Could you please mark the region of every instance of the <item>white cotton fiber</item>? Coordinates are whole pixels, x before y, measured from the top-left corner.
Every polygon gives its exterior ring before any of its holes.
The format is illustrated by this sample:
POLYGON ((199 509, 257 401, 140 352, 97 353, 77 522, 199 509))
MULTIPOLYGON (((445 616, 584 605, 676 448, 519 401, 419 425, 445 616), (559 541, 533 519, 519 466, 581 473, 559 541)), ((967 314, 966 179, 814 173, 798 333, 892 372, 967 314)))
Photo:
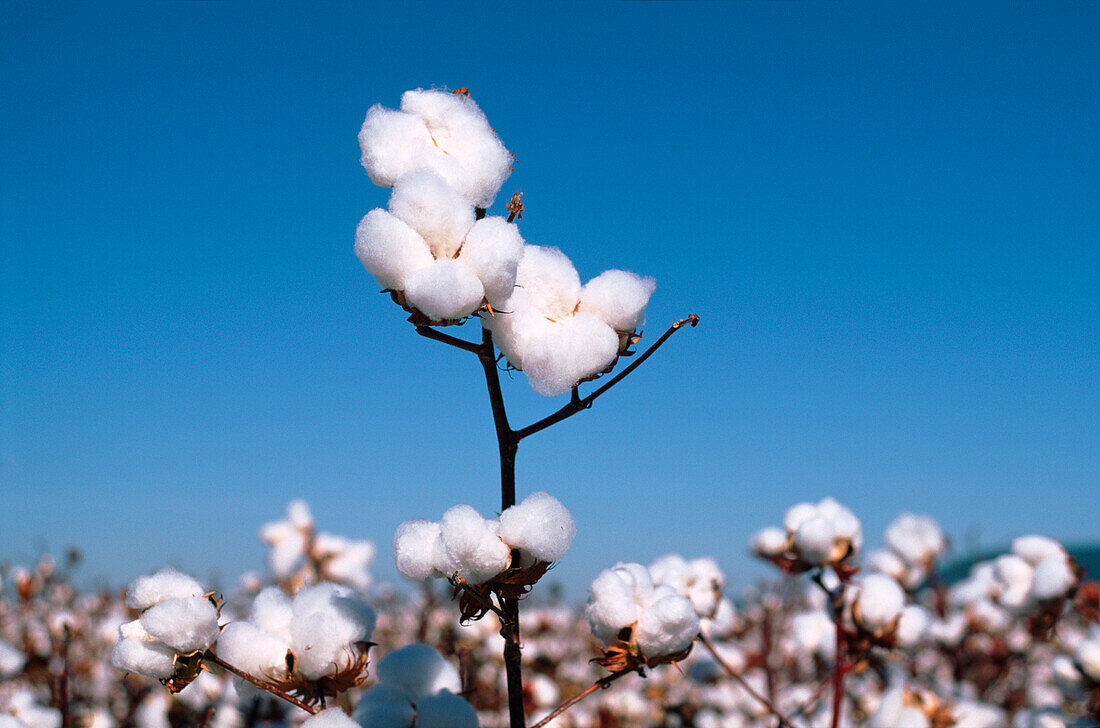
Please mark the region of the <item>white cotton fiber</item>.
POLYGON ((519 369, 525 369, 524 357, 532 342, 542 337, 550 335, 557 324, 550 321, 534 306, 526 289, 517 287, 511 296, 502 303, 493 305, 496 310, 494 316, 482 316, 482 326, 492 333, 494 342, 510 364, 519 369))
POLYGON ((582 380, 592 376, 606 368, 615 360, 618 352, 618 336, 610 327, 592 315, 582 312, 548 329, 547 335, 531 340, 523 355, 524 371, 536 391, 547 396, 554 396, 568 392, 582 380))
POLYGON ((555 498, 542 491, 530 494, 521 503, 505 510, 500 517, 500 539, 512 548, 518 548, 540 560, 548 562, 558 561, 567 553, 576 534, 575 522, 568 510, 555 498))
POLYGON ((127 590, 127 605, 135 609, 144 609, 164 600, 202 595, 207 591, 197 580, 170 567, 166 567, 152 575, 139 577, 130 584, 127 590))
POLYGON ((561 321, 571 317, 579 303, 581 288, 579 275, 572 263, 564 253, 557 248, 527 245, 517 268, 516 285, 523 289, 530 302, 541 315, 552 320, 561 321))
POLYGON ((443 575, 436 569, 437 555, 442 548, 439 523, 425 520, 414 520, 401 523, 396 530, 393 542, 393 549, 397 568, 400 573, 410 579, 419 580, 443 575))
POLYGON ((498 216, 490 216, 477 221, 468 231, 460 253, 460 260, 470 267, 482 282, 486 299, 495 307, 501 305, 512 293, 515 286, 518 264, 524 253, 524 243, 517 226, 498 216))
POLYGON ((412 702, 419 704, 421 698, 445 690, 461 693, 461 681, 458 671, 434 648, 425 644, 411 644, 388 653, 378 664, 377 673, 379 681, 388 685, 400 687, 412 702))
POLYGON ((358 136, 361 152, 361 162, 372 182, 383 187, 392 187, 400 176, 422 165, 426 156, 431 152, 432 142, 426 125, 420 117, 398 110, 388 109, 377 103, 369 109, 358 136))
POLYGON ((26 657, 23 652, 15 647, 10 643, 0 638, 0 678, 13 678, 21 672, 26 662, 26 657))
POLYGON ((429 131, 435 152, 425 155, 425 162, 432 165, 472 203, 485 208, 490 206, 504 181, 511 172, 512 156, 501 142, 478 105, 468 97, 443 91, 417 89, 404 93, 401 100, 401 110, 415 114, 423 119, 429 131))
POLYGON ((293 610, 290 598, 278 587, 273 586, 265 588, 257 594, 253 601, 250 620, 264 631, 290 641, 290 625, 293 618, 293 610))
POLYGON ((699 631, 699 619, 694 607, 688 599, 677 594, 668 594, 657 599, 644 610, 639 619, 634 633, 639 649, 648 658, 679 653, 687 648, 699 631))
POLYGON ((919 605, 909 605, 902 610, 895 633, 898 645, 904 649, 913 647, 925 636, 932 622, 932 616, 927 609, 919 605))
POLYGON ((905 605, 905 594, 895 580, 883 574, 872 574, 865 577, 860 583, 858 601, 860 623, 870 632, 878 634, 893 628, 905 605))
POLYGON ((1054 555, 1042 559, 1035 567, 1031 585, 1032 595, 1039 600, 1048 600, 1064 596, 1073 586, 1077 580, 1065 556, 1061 555, 1054 555))
POLYGON ((586 283, 580 294, 580 310, 589 312, 596 316, 617 331, 632 332, 642 323, 647 304, 655 288, 655 279, 647 277, 642 277, 628 271, 616 270, 609 270, 586 283))
POLYGON ((305 720, 301 725, 301 728, 362 728, 359 724, 346 714, 340 708, 334 707, 319 712, 305 720))
POLYGON ((297 670, 305 678, 313 680, 347 667, 354 659, 353 643, 369 639, 375 623, 375 613, 348 588, 327 583, 304 589, 295 596, 292 602, 294 616, 291 625, 291 648, 297 659, 297 670))
POLYGON ((1047 537, 1032 534, 1020 537, 1013 540, 1011 547, 1012 552, 1034 566, 1046 558, 1057 556, 1065 557, 1066 553, 1061 544, 1055 540, 1047 537))
POLYGON ((636 600, 632 580, 624 577, 624 573, 615 569, 608 569, 601 572, 589 587, 589 598, 585 613, 593 634, 606 643, 613 642, 621 629, 637 621, 640 610, 636 600))
POLYGON ((363 693, 353 713, 353 717, 359 726, 374 728, 409 728, 415 724, 416 713, 407 695, 398 687, 379 683, 372 686, 363 693))
POLYGON ((143 675, 158 679, 164 679, 170 677, 174 671, 175 653, 163 643, 155 642, 147 642, 137 639, 125 638, 118 641, 112 651, 110 659, 112 666, 121 671, 143 675))
POLYGON ((437 259, 454 257, 467 233, 476 221, 473 207, 437 174, 429 169, 419 169, 403 176, 395 183, 389 203, 389 211, 419 233, 437 259))
POLYGON ((650 564, 648 568, 649 574, 654 584, 669 585, 682 594, 686 590, 688 577, 688 564, 685 558, 678 554, 669 554, 660 557, 650 564))
POLYGON ((430 249, 420 234, 403 221, 383 209, 373 209, 361 220, 356 231, 355 252, 364 266, 384 289, 404 290, 406 278, 413 273, 430 265, 434 260, 430 249))
POLYGON ((788 536, 786 532, 776 527, 767 527, 755 533, 750 542, 750 547, 754 553, 766 557, 782 555, 788 548, 788 536))
POLYGON ((818 515, 816 505, 808 502, 804 502, 791 507, 786 512, 784 518, 784 526, 787 531, 792 534, 797 531, 801 524, 807 520, 818 515))
POLYGON ((455 260, 444 258, 414 272, 405 279, 405 290, 407 302, 433 321, 457 320, 470 315, 480 307, 485 297, 482 284, 471 268, 455 260))
POLYGON ((462 698, 447 691, 443 691, 437 694, 424 698, 417 702, 417 728, 478 728, 477 714, 472 706, 462 698))
POLYGON ((457 505, 445 512, 440 522, 441 536, 447 560, 448 571, 454 571, 471 584, 481 584, 506 569, 510 556, 510 549, 499 539, 497 522, 484 519, 470 505, 457 505))
POLYGON ((326 533, 319 533, 316 538, 314 546, 324 564, 325 577, 349 585, 361 592, 367 590, 372 581, 369 569, 376 555, 376 548, 372 542, 363 540, 352 540, 326 533))
POLYGON ((923 565, 940 554, 946 546, 946 541, 941 529, 933 518, 904 513, 896 518, 887 529, 884 535, 884 543, 910 565, 923 565))
POLYGON ((141 625, 148 633, 183 655, 209 648, 218 639, 218 611, 208 599, 200 596, 165 600, 151 607, 140 616, 141 625))
POLYGON ((218 639, 217 652, 220 658, 251 675, 271 680, 281 680, 288 677, 286 658, 290 646, 287 641, 260 629, 251 621, 230 622, 222 631, 218 639))
POLYGON ((1089 637, 1078 644, 1074 654, 1074 662, 1089 680, 1100 684, 1100 628, 1094 625, 1090 630, 1089 637))
POLYGON ((832 557, 836 532, 834 524, 831 520, 821 516, 815 516, 800 524, 794 535, 793 543, 800 555, 806 562, 819 565, 828 563, 832 557))
POLYGON ((313 528, 314 520, 308 502, 303 499, 294 499, 287 504, 286 515, 286 520, 290 525, 299 530, 307 530, 313 528))

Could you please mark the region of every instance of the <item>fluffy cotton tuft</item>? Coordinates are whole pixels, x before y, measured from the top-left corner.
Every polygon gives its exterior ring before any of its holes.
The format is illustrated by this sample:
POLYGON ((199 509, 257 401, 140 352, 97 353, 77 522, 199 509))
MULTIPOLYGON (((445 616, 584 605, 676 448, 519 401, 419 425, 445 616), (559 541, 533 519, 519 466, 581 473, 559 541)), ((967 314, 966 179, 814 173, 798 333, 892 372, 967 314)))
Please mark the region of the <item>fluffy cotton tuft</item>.
POLYGON ((1077 578, 1065 557, 1060 555, 1055 555, 1043 559, 1036 564, 1034 571, 1031 586, 1032 595, 1038 600, 1043 601, 1062 597, 1075 585, 1077 578))
POLYGON ((412 644, 390 652, 378 664, 377 673, 379 681, 388 685, 400 687, 412 702, 417 703, 422 697, 446 690, 456 693, 461 692, 461 681, 458 671, 434 648, 425 644, 412 644))
POLYGON ((197 580, 170 567, 166 567, 152 575, 139 577, 130 584, 127 590, 127 605, 135 609, 145 609, 165 600, 198 596, 206 593, 206 589, 197 580))
POLYGON ((560 560, 568 551, 576 534, 576 525, 569 511, 555 498, 547 493, 539 491, 529 495, 521 503, 505 510, 499 518, 500 526, 499 538, 513 548, 517 548, 542 561, 551 562, 560 560))
POLYGON ((209 599, 199 596, 165 600, 152 606, 141 615, 140 621, 142 626, 149 634, 167 645, 181 654, 187 654, 208 649, 218 639, 218 611, 209 599))
POLYGON ((619 270, 609 270, 594 278, 584 285, 580 295, 580 310, 591 313, 617 331, 632 332, 642 323, 645 309, 656 285, 653 278, 639 276, 631 272, 619 270))
POLYGON ((305 679, 314 680, 341 671, 356 661, 355 643, 368 640, 375 625, 375 613, 349 589, 335 584, 324 583, 301 590, 292 600, 293 618, 290 626, 291 648, 296 658, 296 669, 305 679))
POLYGON ((530 303, 542 316, 552 320, 563 320, 573 315, 580 301, 581 284, 579 275, 569 258, 558 248, 529 245, 524 248, 523 255, 517 267, 517 284, 523 288, 530 303))
POLYGON ((287 653, 290 648, 288 641, 266 631, 249 621, 230 622, 222 631, 218 641, 218 655, 230 664, 254 676, 264 676, 269 679, 282 680, 288 678, 287 661, 287 653))
POLYGON ((490 216, 477 221, 468 231, 460 253, 460 259, 471 268, 483 284, 486 299, 495 307, 501 306, 514 292, 519 262, 524 253, 524 243, 517 226, 498 216, 490 216))
POLYGON ((467 232, 475 223, 475 214, 472 206, 444 181, 439 175, 428 169, 420 169, 401 177, 394 186, 388 205, 390 213, 405 222, 425 240, 435 258, 451 258, 457 253, 467 232))
POLYGON ((885 544, 908 564, 914 566, 926 566, 946 549, 946 539, 937 522, 929 517, 903 513, 896 518, 887 529, 884 535, 885 544))
POLYGON ((431 577, 444 576, 437 568, 437 564, 442 546, 440 535, 440 523, 423 520, 413 520, 401 523, 395 533, 393 544, 396 565, 400 573, 410 579, 421 580, 431 577))
POLYGON ((307 719, 301 724, 301 728, 361 728, 358 723, 346 714, 339 708, 333 707, 319 712, 307 719))
POLYGON ((470 315, 480 307, 485 297, 484 290, 481 282, 469 267, 449 258, 443 258, 410 274, 405 281, 405 290, 407 302, 433 321, 457 320, 470 315))
POLYGON ((446 574, 457 572, 459 576, 472 584, 481 584, 506 569, 510 556, 510 550, 501 540, 498 534, 499 523, 485 519, 470 506, 460 505, 450 508, 443 516, 440 523, 440 533, 447 562, 446 574))
POLYGON ((654 587, 648 570, 639 564, 621 563, 599 574, 590 587, 586 615, 594 635, 607 643, 620 639, 625 628, 632 627, 631 634, 643 657, 650 659, 673 655, 686 650, 699 630, 699 618, 692 603, 669 586, 654 587))
POLYGON ((359 725, 375 728, 406 728, 414 724, 421 728, 477 728, 476 713, 466 701, 452 693, 461 691, 461 682, 457 670, 432 647, 421 644, 413 644, 387 654, 378 665, 377 673, 379 682, 364 693, 353 715, 359 725))
POLYGON ((423 120, 414 114, 386 108, 376 103, 368 111, 358 136, 361 149, 361 162, 373 183, 383 187, 392 187, 400 176, 423 165, 423 161, 431 152, 432 143, 430 134, 423 120))
POLYGON ((591 314, 581 313, 547 331, 548 335, 533 340, 523 356, 524 370, 536 391, 547 396, 554 396, 568 392, 581 380, 600 372, 616 358, 619 345, 618 337, 612 329, 591 314))
POLYGON ((122 638, 115 644, 110 657, 111 665, 120 671, 148 676, 157 679, 166 679, 173 674, 175 663, 175 652, 165 644, 158 642, 151 642, 133 638, 122 638))
POLYGON ((893 630, 905 606, 905 594, 895 580, 883 574, 870 574, 861 581, 856 603, 859 623, 867 630, 877 635, 893 630))
POLYGON ((678 594, 667 594, 649 604, 639 618, 634 636, 643 655, 650 657, 676 654, 688 648, 699 631, 699 619, 695 609, 690 601, 678 594))
POLYGON ((774 527, 766 527, 754 534, 750 541, 750 547, 753 553, 766 557, 773 557, 783 554, 789 547, 789 536, 784 530, 774 527))
POLYGON ((403 221, 385 210, 377 209, 370 211, 360 222, 356 231, 355 252, 364 266, 384 289, 405 290, 405 280, 414 273, 431 265, 434 260, 431 250, 420 234, 403 221))
POLYGON ((478 721, 476 712, 472 706, 462 698, 447 691, 443 691, 438 694, 426 697, 417 703, 417 728, 478 728, 478 721))

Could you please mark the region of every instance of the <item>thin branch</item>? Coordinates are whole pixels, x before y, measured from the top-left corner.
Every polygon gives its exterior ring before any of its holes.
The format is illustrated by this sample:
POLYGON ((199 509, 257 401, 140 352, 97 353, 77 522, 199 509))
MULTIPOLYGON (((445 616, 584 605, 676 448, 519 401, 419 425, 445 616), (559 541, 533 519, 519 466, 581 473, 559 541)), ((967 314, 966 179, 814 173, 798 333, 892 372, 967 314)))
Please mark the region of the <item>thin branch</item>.
POLYGON ((584 397, 580 397, 575 387, 570 402, 557 411, 541 420, 515 432, 516 442, 551 426, 591 406, 596 399, 636 369, 671 336, 685 325, 695 327, 699 321, 699 316, 691 313, 688 317, 672 324, 666 332, 641 354, 636 357, 630 364, 604 384, 584 397))
POLYGON ((267 682, 255 677, 224 661, 210 649, 203 654, 203 659, 212 662, 233 674, 247 681, 258 688, 282 699, 298 707, 312 715, 316 714, 316 710, 302 701, 277 687, 267 682))
POLYGON ((696 638, 707 650, 728 675, 744 689, 779 721, 778 728, 795 728, 789 719, 775 707, 773 703, 749 684, 718 652, 716 648, 701 631, 696 638))
POLYGON ((540 721, 531 726, 531 728, 541 728, 592 693, 600 689, 606 689, 616 680, 624 676, 637 671, 637 668, 632 668, 619 671, 606 676, 597 680, 582 692, 566 701, 560 705, 540 721))
POLYGON ((419 335, 480 355, 482 352, 482 345, 467 341, 441 332, 429 326, 416 326, 416 331, 419 335))

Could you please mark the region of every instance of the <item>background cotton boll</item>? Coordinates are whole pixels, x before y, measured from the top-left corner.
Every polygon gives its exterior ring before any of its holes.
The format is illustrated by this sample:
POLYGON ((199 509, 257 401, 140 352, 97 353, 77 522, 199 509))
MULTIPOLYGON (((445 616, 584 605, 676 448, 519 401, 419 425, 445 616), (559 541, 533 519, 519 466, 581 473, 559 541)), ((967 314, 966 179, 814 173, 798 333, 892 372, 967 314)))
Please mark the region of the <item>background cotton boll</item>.
POLYGON ((813 517, 817 516, 818 512, 817 508, 814 504, 806 502, 797 504, 788 509, 784 516, 784 528, 790 533, 797 531, 801 524, 813 517))
POLYGON ((467 232, 475 222, 474 208, 441 177, 430 169, 421 168, 402 176, 395 184, 388 204, 390 212, 420 234, 436 258, 452 258, 458 251, 467 232))
POLYGON ((833 551, 836 532, 833 520, 821 516, 815 516, 800 524, 794 535, 793 542, 801 557, 807 562, 815 564, 826 564, 830 559, 833 551))
POLYGON ((568 392, 579 382, 601 371, 613 362, 618 352, 618 337, 612 329, 591 314, 580 313, 548 330, 547 335, 531 341, 523 355, 524 369, 534 389, 542 395, 554 396, 568 392))
POLYGON ((501 540, 511 547, 522 549, 536 558, 548 562, 558 561, 567 553, 576 534, 575 522, 568 510, 555 498, 547 493, 539 491, 528 495, 521 503, 504 510, 499 519, 501 540))
POLYGON ((262 630, 271 634, 279 636, 289 641, 290 637, 290 625, 294 615, 291 601, 280 588, 272 586, 265 588, 257 594, 253 601, 250 620, 262 630))
POLYGON ((436 562, 437 544, 440 538, 440 523, 423 520, 414 520, 401 523, 395 532, 393 547, 397 569, 403 575, 411 579, 420 580, 439 575, 436 562))
POLYGON ((431 137, 423 120, 414 114, 386 108, 380 104, 376 104, 369 109, 358 135, 361 152, 361 163, 373 183, 382 187, 390 187, 404 174, 420 166, 432 147, 431 137))
POLYGON ((598 638, 607 643, 613 642, 621 629, 637 621, 639 613, 639 607, 635 599, 635 583, 625 571, 614 569, 608 569, 600 573, 589 587, 589 599, 585 613, 593 634, 598 638))
POLYGON ((767 527, 754 534, 750 541, 750 548, 755 553, 764 556, 776 556, 786 551, 788 547, 788 534, 781 529, 774 527, 767 527))
POLYGON ((482 283, 470 268, 458 261, 446 258, 434 261, 431 265, 411 273, 405 280, 405 290, 407 302, 433 321, 441 321, 461 319, 471 314, 480 307, 485 297, 482 283))
POLYGON ((430 265, 434 260, 428 245, 421 236, 406 223, 385 210, 373 209, 361 220, 356 230, 355 253, 367 270, 373 275, 380 286, 387 289, 404 290, 406 278, 413 273, 430 265))
POLYGON ((357 723, 340 709, 334 707, 319 712, 305 720, 301 725, 301 728, 362 728, 357 723))
POLYGON ((472 506, 461 505, 450 508, 443 516, 440 523, 442 540, 449 563, 460 576, 473 584, 483 583, 505 569, 510 557, 509 547, 500 540, 497 532, 498 523, 484 519, 472 506))
POLYGON ((884 535, 885 544, 909 564, 919 565, 939 554, 945 546, 945 540, 942 531, 934 520, 928 517, 904 513, 896 518, 887 529, 884 535))
POLYGON ((202 584, 193 578, 170 567, 166 567, 152 575, 139 577, 130 584, 127 590, 127 605, 136 609, 144 609, 164 600, 202 595, 206 591, 202 584))
POLYGON ((120 670, 159 679, 168 678, 174 672, 175 654, 172 649, 162 643, 141 641, 137 639, 125 638, 116 643, 111 653, 110 659, 111 665, 120 670))
POLYGON ((580 277, 569 258, 559 248, 530 245, 526 245, 517 270, 516 284, 523 288, 531 303, 543 316, 555 320, 564 320, 573 314, 579 302, 581 288, 580 277))
POLYGON ((21 650, 17 649, 8 642, 0 639, 0 677, 9 678, 14 676, 20 673, 26 663, 26 659, 21 650))
POLYGON ((264 631, 250 621, 232 622, 222 630, 218 639, 217 652, 220 658, 254 676, 262 676, 268 679, 278 680, 287 678, 286 656, 290 646, 286 640, 264 631))
POLYGON ((1046 558, 1057 556, 1065 557, 1066 553, 1062 545, 1053 539, 1035 534, 1019 537, 1013 540, 1011 548, 1012 553, 1026 560, 1030 564, 1035 565, 1046 558))
POLYGON ((684 557, 678 554, 668 554, 658 558, 649 565, 648 570, 653 583, 668 585, 680 592, 687 588, 688 564, 684 557))
POLYGON ((668 594, 656 600, 641 614, 634 632, 634 636, 642 653, 648 657, 676 654, 687 648, 699 631, 699 619, 694 607, 689 600, 677 594, 668 594))
POLYGON ((1095 627, 1091 630, 1089 638, 1080 643, 1074 653, 1074 663, 1085 676, 1094 682, 1100 683, 1100 631, 1095 627))
POLYGON ((1031 586, 1032 594, 1037 600, 1046 600, 1064 596, 1073 586, 1077 580, 1065 556, 1055 555, 1040 560, 1034 570, 1031 586))
POLYGON ((454 695, 447 691, 426 697, 417 702, 417 728, 478 728, 478 722, 476 713, 473 707, 461 697, 454 695))
POLYGON ((910 648, 920 642, 924 637, 932 621, 932 617, 929 611, 920 605, 908 605, 902 610, 895 634, 899 646, 903 648, 910 648))
POLYGON ((461 692, 461 681, 458 671, 434 648, 428 645, 416 643, 390 652, 378 663, 377 674, 380 682, 401 688, 411 701, 419 705, 421 697, 435 694, 443 690, 454 692, 461 692))
POLYGON ((517 226, 498 216, 490 216, 477 221, 468 231, 460 253, 460 259, 473 270, 483 284, 486 298, 495 308, 509 297, 514 289, 518 265, 524 250, 524 243, 517 226))
POLYGON ((315 545, 321 555, 324 566, 323 570, 326 577, 349 585, 360 591, 367 590, 372 581, 369 569, 374 560, 376 550, 374 544, 368 541, 353 541, 323 533, 318 535, 315 545))
POLYGON ((355 709, 353 717, 359 726, 374 728, 408 728, 415 723, 416 713, 404 691, 397 687, 380 683, 374 685, 364 692, 355 709))
POLYGON ((872 633, 879 633, 891 629, 894 622, 900 615, 905 605, 905 595, 901 588, 893 578, 880 574, 873 574, 866 577, 861 581, 857 598, 859 622, 872 633))
POLYGON ((647 304, 655 288, 655 282, 653 278, 639 276, 631 272, 619 270, 610 270, 601 274, 584 285, 580 295, 580 310, 592 313, 617 331, 634 331, 642 322, 647 304))
POLYGON ((141 625, 148 633, 182 654, 187 654, 209 648, 218 639, 218 612, 212 603, 204 597, 195 596, 186 598, 166 600, 155 605, 144 612, 140 618, 141 625))
POLYGON ((294 499, 287 504, 286 515, 286 521, 296 528, 302 530, 307 530, 313 528, 314 520, 308 502, 302 499, 294 499))

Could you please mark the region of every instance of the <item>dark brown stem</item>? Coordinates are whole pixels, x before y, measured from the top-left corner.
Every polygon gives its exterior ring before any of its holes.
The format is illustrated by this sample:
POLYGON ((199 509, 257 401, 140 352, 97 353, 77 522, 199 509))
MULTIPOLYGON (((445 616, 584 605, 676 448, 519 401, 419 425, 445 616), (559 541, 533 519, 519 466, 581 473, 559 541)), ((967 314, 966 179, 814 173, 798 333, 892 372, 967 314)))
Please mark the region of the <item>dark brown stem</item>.
POLYGON ((441 332, 428 326, 416 326, 416 332, 420 335, 479 355, 482 349, 481 345, 458 338, 441 332))
POLYGON ((631 373, 639 366, 671 336, 685 325, 693 327, 699 323, 699 317, 695 314, 691 314, 686 318, 676 322, 644 352, 636 357, 630 364, 604 384, 584 397, 580 397, 575 387, 570 402, 554 413, 534 423, 515 432, 516 442, 551 426, 591 406, 596 399, 631 373))
POLYGON ((553 710, 551 713, 535 724, 530 728, 541 728, 592 693, 600 689, 605 689, 611 685, 614 681, 624 676, 635 672, 638 668, 632 668, 616 672, 606 676, 596 681, 582 692, 566 701, 553 710))
POLYGON ((312 715, 316 714, 316 710, 302 701, 277 687, 267 682, 253 676, 235 667, 221 659, 211 650, 207 650, 203 655, 203 659, 219 666, 231 673, 245 680, 260 689, 284 700, 307 712, 312 715))
POLYGON ((778 728, 794 728, 794 726, 786 716, 780 712, 770 700, 756 690, 720 655, 715 647, 701 631, 696 638, 707 650, 728 676, 744 689, 779 721, 778 728))
POLYGON ((462 577, 455 575, 449 579, 450 583, 456 587, 464 591, 485 608, 495 614, 503 621, 508 621, 508 616, 498 607, 493 603, 491 599, 485 596, 471 587, 462 577))
POLYGON ((816 573, 812 578, 827 595, 834 623, 836 635, 834 665, 831 678, 833 692, 832 701, 831 728, 839 728, 844 695, 843 682, 849 668, 845 654, 845 632, 843 623, 844 595, 845 588, 843 580, 836 589, 829 589, 824 583, 823 570, 816 573))

